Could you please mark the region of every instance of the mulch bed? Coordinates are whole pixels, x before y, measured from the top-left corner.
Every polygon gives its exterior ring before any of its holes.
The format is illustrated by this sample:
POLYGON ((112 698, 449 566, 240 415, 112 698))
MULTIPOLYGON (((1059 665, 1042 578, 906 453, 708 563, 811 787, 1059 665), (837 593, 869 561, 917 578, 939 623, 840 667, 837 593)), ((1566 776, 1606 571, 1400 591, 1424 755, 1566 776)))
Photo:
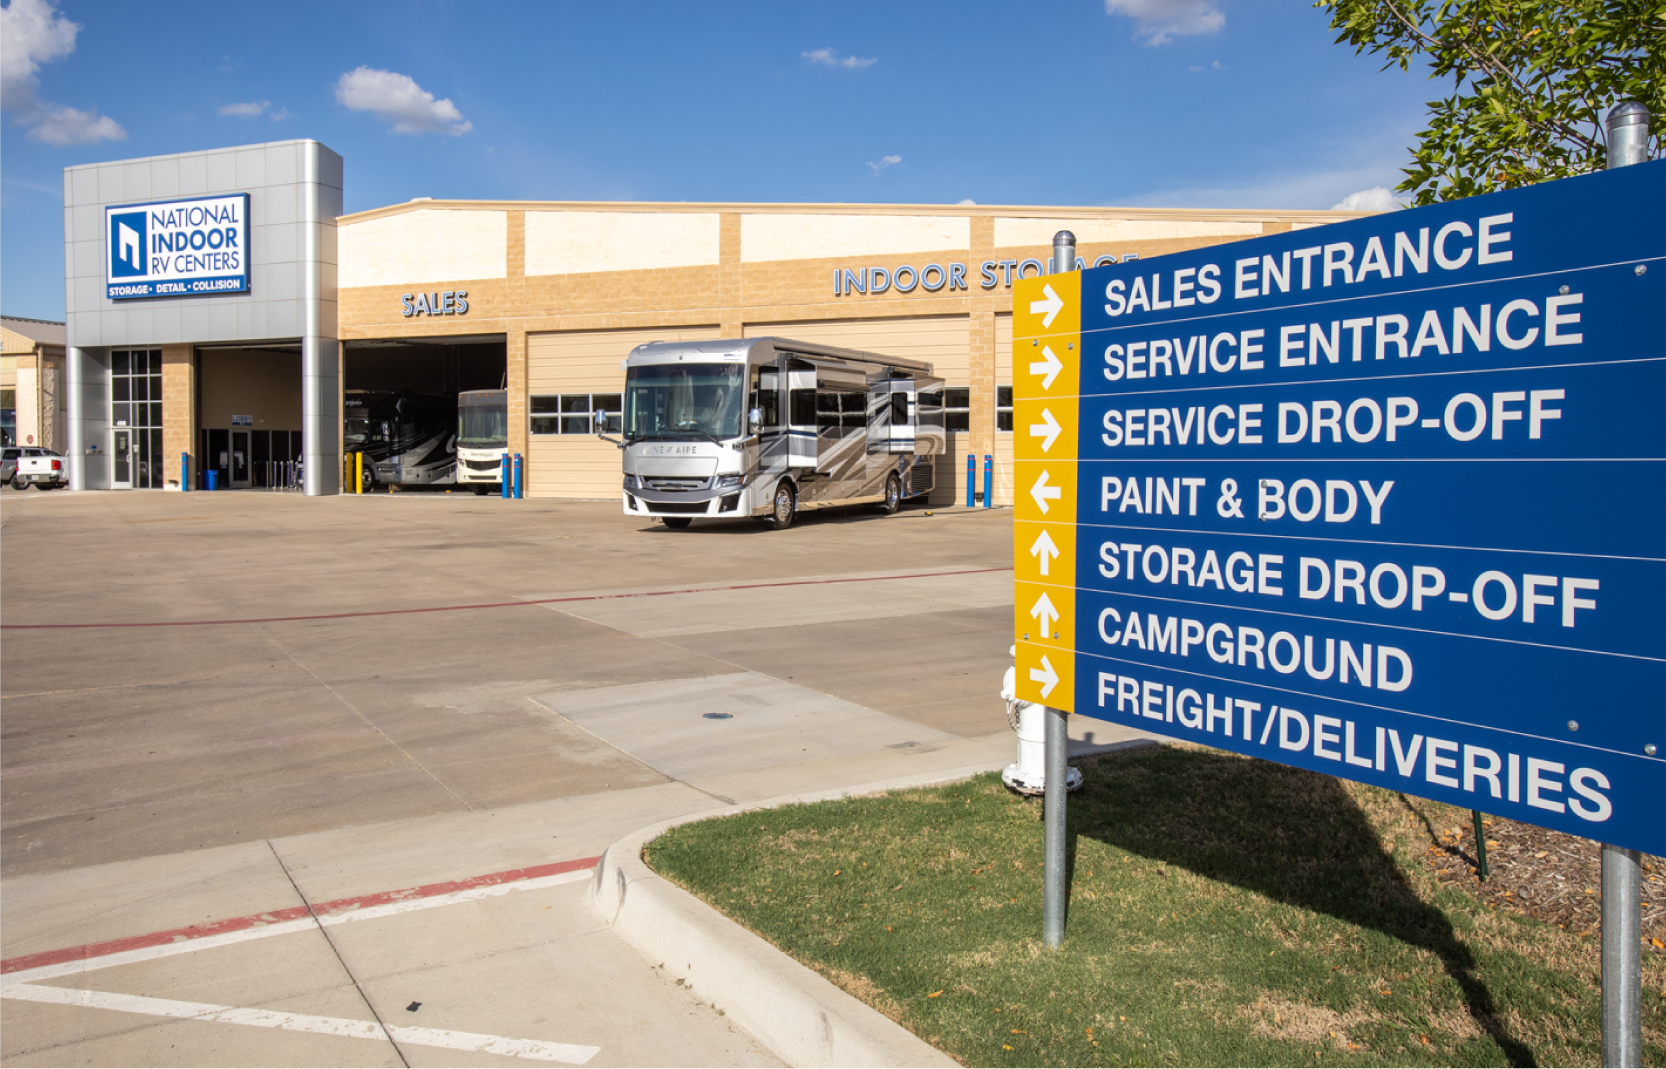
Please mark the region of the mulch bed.
MULTIPOLYGON (((1600 847, 1595 841, 1501 818, 1484 817, 1489 875, 1485 882, 1478 880, 1476 847, 1471 820, 1462 825, 1433 828, 1438 841, 1428 847, 1423 858, 1445 885, 1461 887, 1494 907, 1515 911, 1556 925, 1576 934, 1600 935, 1601 926, 1600 847)), ((1666 861, 1646 853, 1643 857, 1642 933, 1654 953, 1666 953, 1666 861)))

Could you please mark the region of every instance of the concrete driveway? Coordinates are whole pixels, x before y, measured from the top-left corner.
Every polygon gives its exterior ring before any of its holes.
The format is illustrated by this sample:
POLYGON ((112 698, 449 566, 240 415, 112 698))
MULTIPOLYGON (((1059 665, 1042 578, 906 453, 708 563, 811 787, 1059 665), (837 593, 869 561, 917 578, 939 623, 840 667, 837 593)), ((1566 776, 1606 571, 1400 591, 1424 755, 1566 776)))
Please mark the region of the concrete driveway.
POLYGON ((787 794, 1009 760, 1013 745, 997 694, 1011 639, 1011 513, 1001 510, 806 515, 787 533, 746 524, 672 530, 623 517, 614 503, 519 501, 431 493, 312 499, 272 493, 11 493, 1 493, 0 876, 4 967, 0 1059, 7 1064, 770 1064, 773 1056, 611 936, 579 902, 595 854, 629 831, 674 816, 787 794))

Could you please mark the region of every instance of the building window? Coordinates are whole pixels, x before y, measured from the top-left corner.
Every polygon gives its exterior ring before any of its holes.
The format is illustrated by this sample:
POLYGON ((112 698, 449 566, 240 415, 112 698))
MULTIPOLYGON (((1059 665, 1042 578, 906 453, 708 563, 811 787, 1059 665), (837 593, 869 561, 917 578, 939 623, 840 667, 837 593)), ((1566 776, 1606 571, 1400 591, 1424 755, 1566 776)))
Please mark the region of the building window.
POLYGON ((1013 415, 1012 386, 1007 386, 997 386, 996 412, 997 430, 1011 432, 1013 428, 1013 415))
POLYGON ((161 488, 163 484, 162 436, 163 432, 161 350, 114 350, 111 355, 111 424, 113 429, 112 470, 115 481, 137 488, 161 488))
POLYGON ((969 401, 970 389, 966 387, 948 387, 944 391, 943 414, 945 429, 949 431, 969 432, 969 401))
POLYGON ((588 394, 533 395, 530 399, 530 430, 533 435, 590 435, 598 433, 619 433, 622 429, 622 394, 588 394), (599 409, 606 412, 604 425, 597 428, 592 414, 599 409))

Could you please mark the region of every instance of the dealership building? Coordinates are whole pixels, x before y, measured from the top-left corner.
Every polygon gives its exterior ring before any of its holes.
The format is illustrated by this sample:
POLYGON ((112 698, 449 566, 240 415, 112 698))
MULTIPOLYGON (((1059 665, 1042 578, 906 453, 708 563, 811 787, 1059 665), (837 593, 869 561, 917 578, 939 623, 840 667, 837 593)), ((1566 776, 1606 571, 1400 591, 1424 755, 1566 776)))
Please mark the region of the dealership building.
POLYGON ((965 455, 995 457, 995 503, 1011 503, 1011 283, 1049 271, 1053 234, 1073 231, 1080 266, 1122 261, 1351 219, 1357 213, 935 205, 519 202, 427 199, 343 215, 344 160, 321 143, 299 140, 73 167, 65 170, 66 336, 63 356, 65 445, 75 488, 196 489, 208 469, 233 488, 263 486, 274 461, 302 460, 307 494, 341 491, 344 396, 358 390, 450 394, 473 389, 508 389, 509 449, 523 456, 529 497, 616 498, 621 479, 618 450, 595 437, 591 412, 618 409, 625 355, 642 342, 776 336, 928 361, 944 381, 948 450, 939 470, 937 501, 964 499, 965 455))

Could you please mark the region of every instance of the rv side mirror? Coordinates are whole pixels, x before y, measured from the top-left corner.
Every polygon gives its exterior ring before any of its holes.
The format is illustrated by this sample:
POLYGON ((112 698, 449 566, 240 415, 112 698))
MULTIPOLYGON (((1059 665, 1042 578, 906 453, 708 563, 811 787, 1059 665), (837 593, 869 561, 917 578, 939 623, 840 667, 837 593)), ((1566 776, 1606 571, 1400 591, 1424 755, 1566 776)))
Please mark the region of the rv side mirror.
POLYGON ((749 433, 753 434, 757 434, 761 432, 763 421, 763 411, 759 408, 751 408, 748 415, 749 427, 749 433))
POLYGON ((608 419, 608 412, 604 409, 597 409, 592 413, 593 425, 593 431, 597 437, 623 449, 625 444, 617 439, 611 438, 606 435, 608 419))

